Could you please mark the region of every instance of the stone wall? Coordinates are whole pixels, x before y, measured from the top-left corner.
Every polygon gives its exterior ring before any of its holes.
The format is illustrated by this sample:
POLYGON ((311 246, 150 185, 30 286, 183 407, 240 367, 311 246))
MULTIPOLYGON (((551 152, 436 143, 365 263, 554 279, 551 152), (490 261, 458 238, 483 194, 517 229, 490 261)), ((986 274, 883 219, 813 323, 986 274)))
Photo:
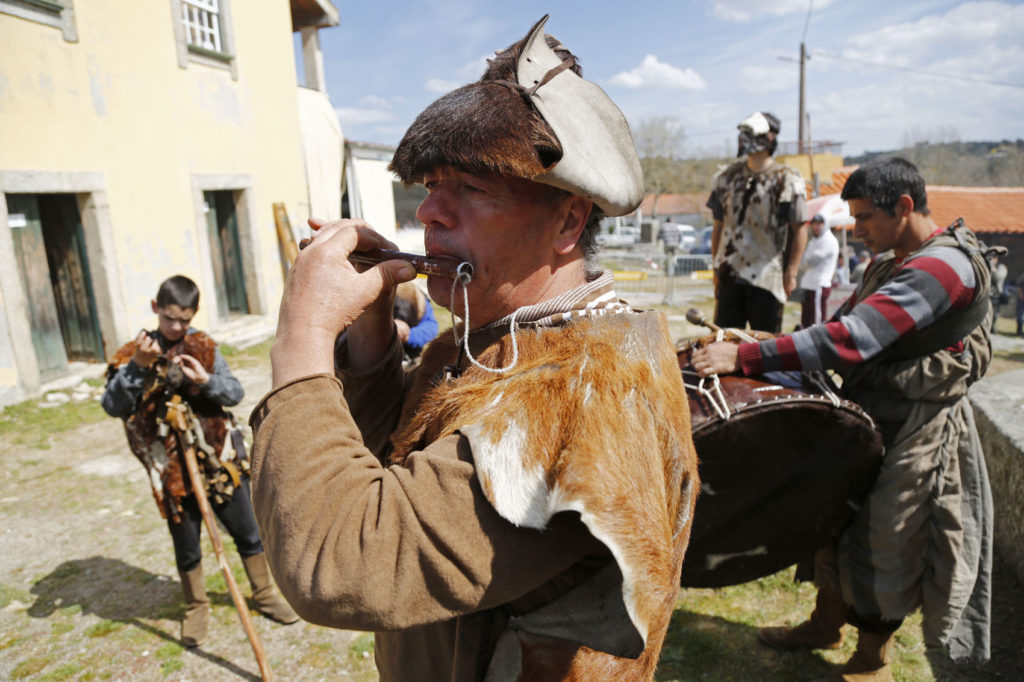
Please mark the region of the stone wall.
POLYGON ((1015 370, 983 379, 972 387, 969 394, 973 407, 987 463, 994 501, 995 517, 994 540, 996 553, 1013 567, 1019 580, 1024 581, 1024 370, 1015 370))

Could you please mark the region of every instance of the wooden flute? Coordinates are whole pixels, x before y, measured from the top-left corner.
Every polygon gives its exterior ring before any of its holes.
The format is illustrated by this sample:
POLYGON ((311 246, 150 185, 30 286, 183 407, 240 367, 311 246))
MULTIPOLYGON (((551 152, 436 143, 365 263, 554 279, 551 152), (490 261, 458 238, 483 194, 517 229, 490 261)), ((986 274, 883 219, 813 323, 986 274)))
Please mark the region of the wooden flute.
MULTIPOLYGON (((365 251, 355 251, 349 254, 348 261, 355 263, 374 265, 385 261, 398 259, 406 261, 413 265, 418 273, 430 276, 437 276, 452 280, 458 279, 462 273, 471 276, 473 271, 472 265, 453 257, 443 256, 428 256, 378 248, 365 251)), ((303 249, 313 240, 304 238, 300 243, 299 248, 303 249)))

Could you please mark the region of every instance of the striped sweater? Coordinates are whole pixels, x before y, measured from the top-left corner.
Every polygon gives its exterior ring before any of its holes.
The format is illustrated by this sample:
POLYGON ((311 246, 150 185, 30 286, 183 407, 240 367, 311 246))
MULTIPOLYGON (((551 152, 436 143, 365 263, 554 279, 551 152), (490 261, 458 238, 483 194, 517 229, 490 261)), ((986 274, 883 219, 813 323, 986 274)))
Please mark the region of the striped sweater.
MULTIPOLYGON (((978 294, 976 277, 969 258, 960 249, 927 243, 897 266, 891 279, 861 301, 859 288, 830 321, 774 339, 739 345, 740 366, 745 375, 756 375, 772 371, 838 369, 850 367, 869 360, 901 339, 925 328, 949 311, 966 309, 978 294)), ((876 258, 868 268, 876 267, 876 258)))

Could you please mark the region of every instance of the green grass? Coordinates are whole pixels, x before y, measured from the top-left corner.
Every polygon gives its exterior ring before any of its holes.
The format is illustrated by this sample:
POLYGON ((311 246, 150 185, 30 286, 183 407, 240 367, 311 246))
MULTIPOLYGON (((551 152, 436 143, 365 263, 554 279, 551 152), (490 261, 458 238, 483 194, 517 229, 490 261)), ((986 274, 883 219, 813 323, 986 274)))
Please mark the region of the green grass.
POLYGON ((166 676, 184 669, 184 662, 182 658, 185 648, 183 645, 177 642, 169 642, 156 650, 155 655, 156 660, 160 662, 161 672, 166 676))
POLYGON ((33 676, 40 672, 50 664, 56 657, 52 655, 45 655, 32 657, 21 662, 13 670, 11 675, 12 679, 25 679, 33 676))
MULTIPOLYGON (((731 680, 742 681, 815 679, 826 675, 852 655, 856 645, 855 629, 848 627, 846 640, 840 650, 779 652, 760 644, 756 637, 757 628, 768 625, 793 625, 807 618, 813 609, 815 590, 810 583, 794 583, 792 567, 773 575, 740 585, 718 588, 689 588, 681 590, 666 639, 656 676, 656 680, 731 680)), ((926 657, 921 628, 920 612, 908 617, 896 637, 892 666, 896 680, 931 680, 936 678, 926 657)))
POLYGON ((122 629, 125 626, 123 622, 108 620, 102 620, 102 621, 86 629, 84 634, 88 637, 97 638, 106 636, 122 629))
POLYGON ((374 649, 374 635, 371 633, 362 633, 355 638, 350 644, 348 648, 348 654, 351 660, 355 662, 362 662, 368 660, 372 660, 374 649))
POLYGON ((4 408, 0 413, 0 437, 15 445, 24 445, 39 449, 50 449, 52 442, 52 435, 74 429, 84 425, 98 422, 109 418, 96 400, 73 401, 51 408, 40 407, 36 400, 28 400, 4 408))
POLYGON ((24 603, 31 601, 31 594, 23 589, 12 587, 8 585, 0 583, 0 610, 9 605, 14 600, 24 603))
POLYGON ((219 344, 218 348, 232 369, 264 365, 268 363, 269 354, 275 339, 272 337, 258 344, 241 349, 235 347, 229 344, 219 344))
POLYGON ((72 662, 63 664, 33 679, 41 681, 60 681, 67 680, 83 670, 82 665, 72 662))

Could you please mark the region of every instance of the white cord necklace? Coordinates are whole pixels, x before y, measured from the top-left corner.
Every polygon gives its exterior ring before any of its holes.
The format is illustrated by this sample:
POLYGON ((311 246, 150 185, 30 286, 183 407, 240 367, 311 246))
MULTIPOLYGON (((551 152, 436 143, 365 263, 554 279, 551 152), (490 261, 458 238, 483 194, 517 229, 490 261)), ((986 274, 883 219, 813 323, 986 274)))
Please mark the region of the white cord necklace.
POLYGON ((509 325, 513 351, 512 363, 503 368, 491 368, 483 365, 475 359, 471 353, 468 343, 470 323, 467 284, 471 281, 472 267, 467 263, 461 263, 457 269, 457 275, 452 284, 450 304, 449 308, 454 338, 457 347, 461 345, 466 356, 473 365, 485 371, 492 373, 506 373, 515 367, 518 361, 518 347, 516 339, 516 317, 518 309, 509 316, 509 325), (458 284, 462 285, 464 316, 463 315, 464 333, 460 339, 454 315, 456 288, 458 284))

